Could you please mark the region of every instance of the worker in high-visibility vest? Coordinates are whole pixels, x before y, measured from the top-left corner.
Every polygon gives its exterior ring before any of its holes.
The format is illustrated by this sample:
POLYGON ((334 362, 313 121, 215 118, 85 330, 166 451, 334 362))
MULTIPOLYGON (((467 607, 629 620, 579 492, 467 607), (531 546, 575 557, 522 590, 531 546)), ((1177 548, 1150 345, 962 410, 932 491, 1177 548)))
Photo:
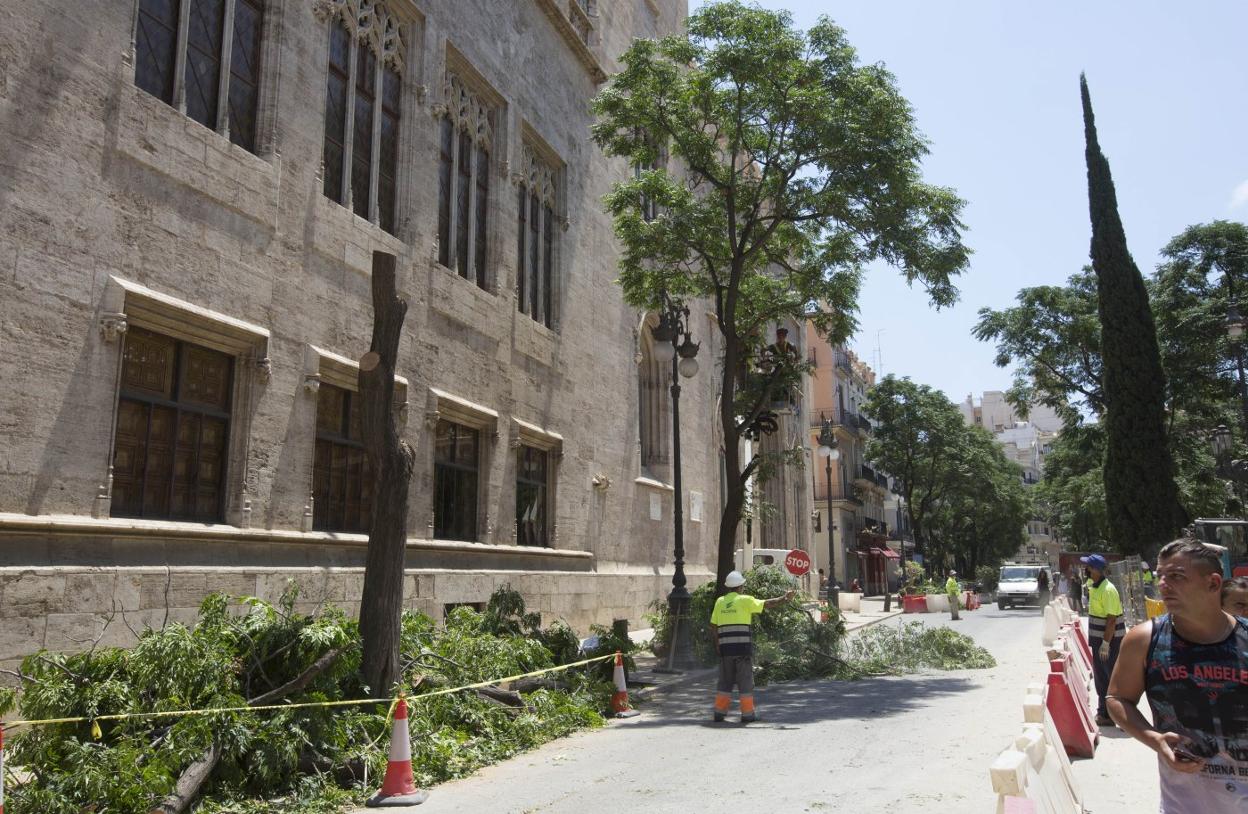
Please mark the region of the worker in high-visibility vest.
POLYGON ((1151 598, 1157 598, 1157 592, 1155 584, 1155 576, 1149 565, 1146 561, 1141 561, 1141 575, 1145 596, 1151 598))
POLYGON ((1096 723, 1100 726, 1114 726, 1114 722, 1107 712, 1106 695, 1122 641, 1126 631, 1122 622, 1123 608, 1118 590, 1105 574, 1109 564, 1101 554, 1093 554, 1080 560, 1089 568, 1088 592, 1089 642, 1097 657, 1093 659, 1094 678, 1098 701, 1096 723))
POLYGON ((960 620, 959 611, 959 600, 960 586, 957 580, 957 572, 954 570, 949 570, 945 590, 948 597, 951 613, 951 620, 955 621, 960 620))
POLYGON ((711 619, 711 630, 720 658, 720 668, 714 710, 714 721, 723 722, 731 705, 731 697, 734 686, 740 691, 741 723, 756 721, 756 712, 753 698, 752 631, 753 617, 767 609, 785 603, 796 594, 792 589, 781 597, 764 600, 736 592, 746 581, 739 571, 731 571, 723 583, 730 591, 716 600, 711 619))

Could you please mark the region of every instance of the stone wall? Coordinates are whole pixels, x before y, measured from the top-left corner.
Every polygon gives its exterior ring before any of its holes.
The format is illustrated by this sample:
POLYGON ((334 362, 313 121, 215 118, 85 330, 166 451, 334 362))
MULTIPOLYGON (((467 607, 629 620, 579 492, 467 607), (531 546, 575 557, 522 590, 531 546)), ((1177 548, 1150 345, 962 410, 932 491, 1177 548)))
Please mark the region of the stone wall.
MULTIPOLYGON (((145 628, 159 629, 169 623, 193 624, 202 599, 213 591, 276 602, 292 581, 300 587, 296 610, 311 612, 323 604, 338 606, 353 616, 358 615, 364 569, 348 567, 272 568, 145 567, 93 568, 56 567, 31 569, 0 568, 0 665, 8 667, 41 648, 72 653, 98 646, 130 646, 145 628)), ((584 637, 593 623, 608 625, 615 619, 628 619, 634 629, 644 624, 643 616, 649 604, 670 591, 670 573, 596 573, 551 571, 541 574, 505 571, 455 571, 435 569, 409 569, 404 581, 405 605, 442 621, 446 605, 484 603, 496 588, 507 584, 522 593, 530 610, 540 610, 544 625, 562 618, 584 637)), ((693 574, 694 584, 709 578, 710 574, 693 574)))
MULTIPOLYGON (((266 4, 259 147, 251 153, 134 86, 135 0, 53 1, 0 8, 0 382, 0 561, 18 586, 0 596, 0 611, 19 621, 2 635, 30 646, 67 646, 105 612, 91 592, 112 578, 128 616, 156 611, 133 598, 131 569, 239 569, 260 588, 262 569, 357 568, 360 536, 309 532, 317 400, 309 380, 330 365, 350 367, 368 347, 371 326, 370 257, 378 249, 398 256, 398 284, 409 305, 398 363, 405 408, 400 432, 416 453, 407 525, 421 566, 529 580, 535 597, 579 624, 641 614, 672 557, 674 495, 670 486, 643 476, 639 461, 637 364, 642 313, 625 303, 616 282, 618 249, 601 199, 631 168, 606 157, 589 141, 589 101, 632 38, 676 31, 687 12, 684 0, 591 3, 593 30, 579 46, 565 18, 577 10, 555 0, 467 0, 453 4, 389 0, 405 38, 396 235, 324 196, 322 159, 329 0, 270 0, 266 4), (119 376, 128 327, 161 331, 226 352, 234 359, 225 508, 218 524, 110 519, 110 482, 119 376), (496 112, 489 178, 486 286, 480 287, 437 262, 438 124, 445 111, 447 70, 473 80, 496 112), (539 144, 560 162, 554 327, 547 328, 517 310, 517 173, 527 143, 539 144), (464 548, 434 538, 433 425, 460 410, 482 421, 477 538, 464 548), (551 443, 553 540, 548 554, 501 552, 515 548, 516 447, 535 433, 551 443)), ((694 305, 694 339, 703 342, 703 373, 684 383, 681 412, 687 560, 703 573, 714 560, 719 494, 713 361, 720 352, 704 307, 694 305)), ((410 582, 415 601, 449 602, 454 581, 410 582)), ((199 602, 190 571, 176 607, 184 615, 199 602)))

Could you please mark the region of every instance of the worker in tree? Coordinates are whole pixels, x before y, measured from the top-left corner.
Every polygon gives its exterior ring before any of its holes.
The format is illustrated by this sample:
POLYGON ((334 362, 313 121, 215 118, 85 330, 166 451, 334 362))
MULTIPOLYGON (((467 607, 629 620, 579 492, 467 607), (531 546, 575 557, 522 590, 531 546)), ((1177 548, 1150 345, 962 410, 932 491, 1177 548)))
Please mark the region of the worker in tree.
POLYGON ((753 664, 752 622, 754 616, 788 601, 796 594, 792 589, 780 597, 764 600, 736 592, 746 581, 739 571, 731 571, 723 583, 730 591, 716 600, 711 619, 711 631, 720 659, 719 677, 715 702, 714 721, 723 722, 731 705, 731 698, 734 687, 740 692, 741 723, 748 723, 756 720, 753 692, 753 664))
POLYGON ((948 577, 945 586, 945 590, 948 597, 951 613, 951 620, 954 621, 960 620, 959 611, 959 602, 960 586, 957 579, 957 572, 952 569, 948 571, 948 577))

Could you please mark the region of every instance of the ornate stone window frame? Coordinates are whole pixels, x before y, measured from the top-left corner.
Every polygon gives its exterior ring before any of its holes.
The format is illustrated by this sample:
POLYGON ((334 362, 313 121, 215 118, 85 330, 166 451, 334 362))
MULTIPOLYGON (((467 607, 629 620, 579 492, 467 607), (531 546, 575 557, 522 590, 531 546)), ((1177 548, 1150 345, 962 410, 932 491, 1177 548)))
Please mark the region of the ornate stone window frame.
MULTIPOLYGON (((546 507, 548 547, 557 548, 558 532, 557 511, 559 471, 564 453, 564 440, 563 435, 513 416, 511 418, 512 429, 509 447, 513 453, 517 453, 523 447, 529 447, 548 454, 548 460, 546 479, 546 507)), ((513 544, 518 544, 518 532, 513 521, 511 526, 510 539, 513 544)), ((515 517, 514 505, 517 490, 513 488, 512 493, 513 506, 509 516, 515 517)))
MULTIPOLYGON (((255 143, 253 153, 264 158, 272 156, 276 151, 277 82, 280 53, 280 22, 288 0, 264 0, 261 24, 259 83, 257 90, 255 143)), ((224 0, 224 23, 221 40, 223 45, 219 63, 218 109, 215 132, 229 142, 229 85, 231 74, 236 0, 224 0)), ((175 62, 172 107, 186 117, 185 67, 190 24, 190 0, 182 0, 179 5, 178 24, 174 54, 175 62)), ((143 92, 136 84, 136 48, 140 11, 140 0, 132 0, 132 14, 130 40, 122 61, 130 84, 137 92, 143 92)))
MULTIPOLYGON (((354 125, 357 59, 359 46, 367 47, 375 56, 373 120, 371 129, 369 198, 366 220, 380 227, 379 191, 381 158, 382 91, 385 71, 388 67, 398 74, 401 82, 400 95, 403 106, 399 122, 398 149, 395 171, 394 236, 405 235, 408 216, 404 192, 409 174, 405 157, 409 153, 412 83, 408 68, 410 59, 409 29, 422 20, 409 4, 392 0, 313 0, 313 12, 318 20, 328 25, 338 22, 345 26, 350 42, 347 79, 341 188, 342 200, 336 202, 350 211, 354 211, 352 180, 354 145, 354 125)), ((327 85, 330 60, 327 53, 322 88, 327 85)), ((415 97, 418 102, 424 88, 417 87, 415 97)), ((322 177, 327 170, 322 159, 322 177)))
MULTIPOLYGON (((302 390, 315 401, 322 382, 358 394, 359 362, 311 344, 306 344, 304 354, 302 390)), ((309 452, 309 467, 306 488, 307 497, 302 514, 301 529, 306 533, 312 533, 315 507, 314 498, 315 445, 316 431, 315 418, 310 434, 312 441, 309 452)), ((395 375, 394 407, 400 432, 406 425, 409 411, 409 381, 404 377, 395 375)))
MULTIPOLYGON (((448 212, 445 230, 439 217, 435 230, 434 262, 459 275, 475 281, 479 288, 494 293, 498 291, 498 254, 492 238, 495 227, 497 184, 493 183, 503 165, 498 148, 506 142, 501 137, 505 104, 503 97, 489 84, 451 44, 447 42, 445 68, 438 100, 430 109, 439 130, 434 139, 440 141, 444 120, 452 124, 448 212), (480 167, 471 156, 467 159, 469 168, 469 189, 466 275, 459 273, 457 237, 460 225, 460 194, 457 174, 462 160, 461 134, 467 134, 474 149, 480 148, 486 156, 486 182, 488 190, 485 213, 484 262, 483 277, 478 277, 475 268, 478 250, 480 167)), ((444 204, 439 197, 439 209, 444 204)))
MULTIPOLYGON (((526 191, 526 203, 536 196, 541 220, 538 226, 539 256, 535 264, 532 258, 532 247, 526 235, 523 256, 517 258, 517 310, 553 331, 559 332, 561 312, 562 277, 562 236, 570 227, 566 212, 566 165, 558 155, 527 123, 522 128, 518 170, 512 174, 511 180, 518 188, 526 191), (544 238, 548 224, 553 231, 548 261, 544 238), (550 276, 543 274, 546 262, 550 265, 550 276)), ((532 208, 527 211, 519 211, 519 219, 526 224, 527 234, 532 235, 532 208)))
POLYGON ((125 332, 133 325, 230 355, 235 358, 234 384, 230 402, 231 430, 228 442, 225 484, 227 523, 249 529, 251 517, 251 497, 255 492, 250 456, 251 425, 259 388, 268 384, 273 367, 268 352, 270 333, 267 329, 149 288, 139 283, 116 276, 110 276, 104 293, 99 328, 103 341, 118 346, 108 450, 92 513, 95 518, 110 517, 112 494, 113 470, 125 332))
MULTIPOLYGON (((477 530, 478 542, 488 542, 494 532, 494 522, 488 510, 490 493, 489 474, 492 470, 495 447, 499 437, 499 413, 495 410, 444 390, 430 386, 428 392, 425 425, 428 432, 433 433, 439 421, 444 420, 477 430, 481 433, 478 492, 477 497, 477 530)), ((435 516, 435 505, 430 500, 427 525, 429 538, 434 540, 435 516)), ((426 465, 431 477, 434 470, 434 452, 431 443, 426 465)), ((430 489, 431 496, 437 485, 430 489)))

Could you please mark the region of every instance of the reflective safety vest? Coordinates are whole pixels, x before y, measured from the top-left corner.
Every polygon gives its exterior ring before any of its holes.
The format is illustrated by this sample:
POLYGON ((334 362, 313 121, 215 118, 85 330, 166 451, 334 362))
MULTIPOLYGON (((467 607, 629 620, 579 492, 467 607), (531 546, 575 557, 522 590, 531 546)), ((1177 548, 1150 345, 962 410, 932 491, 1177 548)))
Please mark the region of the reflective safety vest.
POLYGON ((753 652, 752 643, 752 620, 754 615, 762 613, 764 608, 764 601, 748 595, 731 592, 717 598, 711 618, 711 624, 716 626, 721 656, 751 656, 753 652))
POLYGON ((1142 569, 1142 579, 1144 584, 1153 584, 1155 579, 1154 575, 1152 571, 1148 569, 1142 569))
POLYGON ((951 596, 956 596, 960 591, 960 585, 954 577, 948 577, 945 587, 946 593, 951 596))
POLYGON ((1125 633, 1123 610, 1118 590, 1108 578, 1103 578, 1098 585, 1088 581, 1088 590, 1089 638, 1094 642, 1104 639, 1106 624, 1106 617, 1111 616, 1117 617, 1114 635, 1115 639, 1123 637, 1125 633))

